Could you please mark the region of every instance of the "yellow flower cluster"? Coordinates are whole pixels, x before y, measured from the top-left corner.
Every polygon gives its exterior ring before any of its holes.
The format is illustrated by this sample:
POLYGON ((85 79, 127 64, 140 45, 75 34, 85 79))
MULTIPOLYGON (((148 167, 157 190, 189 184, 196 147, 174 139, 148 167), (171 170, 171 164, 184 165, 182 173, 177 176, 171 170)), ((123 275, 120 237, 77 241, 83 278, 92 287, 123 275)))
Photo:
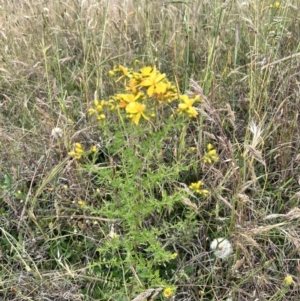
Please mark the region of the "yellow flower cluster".
POLYGON ((177 88, 169 82, 165 74, 161 74, 156 68, 155 66, 148 66, 141 68, 137 73, 133 69, 129 69, 121 65, 109 71, 109 75, 118 78, 114 81, 119 83, 122 79, 124 83, 125 93, 116 94, 107 101, 103 100, 99 102, 97 99, 95 99, 93 108, 89 109, 89 114, 97 116, 98 122, 105 119, 104 107, 109 107, 110 110, 120 109, 125 111, 127 118, 131 120, 134 124, 138 125, 141 119, 149 120, 150 118, 155 116, 155 110, 159 104, 160 105, 169 104, 178 101, 177 111, 179 114, 183 114, 190 118, 194 118, 199 114, 193 106, 196 101, 200 101, 199 95, 193 98, 190 98, 186 95, 180 95, 177 88))
POLYGON ((79 143, 75 143, 74 149, 67 154, 72 157, 73 157, 77 160, 81 159, 84 153, 84 151, 82 145, 79 143))
POLYGON ((106 117, 105 112, 105 108, 108 107, 111 111, 115 109, 115 107, 111 101, 101 100, 100 102, 97 98, 97 95, 95 95, 93 106, 93 108, 91 108, 88 110, 88 114, 90 115, 94 115, 98 118, 97 119, 99 122, 105 120, 106 117))
POLYGON ((204 163, 208 163, 209 164, 213 163, 218 162, 219 158, 216 150, 213 146, 213 145, 209 143, 206 148, 207 150, 203 158, 204 163))
POLYGON ((200 188, 203 186, 203 182, 202 181, 198 181, 198 182, 191 183, 189 187, 190 189, 196 193, 197 193, 206 197, 209 193, 209 191, 205 189, 200 188))
POLYGON ((96 154, 98 151, 97 146, 92 146, 90 150, 86 152, 85 152, 81 143, 75 143, 73 150, 68 153, 69 156, 75 158, 76 160, 80 160, 85 153, 88 154, 96 154))

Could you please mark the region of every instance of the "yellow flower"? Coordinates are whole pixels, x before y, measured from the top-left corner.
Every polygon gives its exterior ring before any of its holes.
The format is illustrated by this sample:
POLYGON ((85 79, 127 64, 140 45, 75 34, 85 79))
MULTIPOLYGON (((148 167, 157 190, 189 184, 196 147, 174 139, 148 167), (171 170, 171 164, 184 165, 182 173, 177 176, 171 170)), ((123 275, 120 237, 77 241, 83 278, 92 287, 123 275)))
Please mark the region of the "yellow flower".
POLYGON ((170 103, 174 101, 174 100, 178 100, 178 95, 177 88, 170 83, 167 79, 165 79, 156 85, 155 94, 156 100, 160 103, 165 102, 170 103))
POLYGON ((207 151, 209 151, 213 149, 213 145, 209 143, 207 146, 207 151))
POLYGON ((149 69, 152 67, 146 67, 141 70, 143 76, 147 76, 140 84, 140 86, 148 88, 147 89, 147 96, 152 97, 154 93, 158 94, 162 93, 167 90, 166 89, 167 85, 164 83, 160 83, 166 76, 165 74, 161 74, 157 71, 155 66, 151 69, 153 70, 149 69))
POLYGON ((207 150, 207 151, 204 156, 203 158, 203 162, 206 163, 210 164, 214 162, 218 162, 219 158, 216 150, 212 145, 212 144, 209 143, 206 148, 207 150))
POLYGON ((137 125, 138 125, 141 117, 145 118, 143 119, 149 120, 149 119, 144 113, 145 109, 146 111, 146 106, 137 102, 130 102, 126 107, 126 111, 129 115, 129 118, 137 125))
POLYGON ((278 1, 277 1, 272 4, 270 4, 270 8, 280 9, 281 5, 282 4, 278 1))
POLYGON ((75 143, 75 145, 74 150, 71 151, 67 154, 72 157, 73 157, 77 160, 79 160, 82 156, 84 153, 84 151, 82 145, 79 143, 75 143))
POLYGON ((113 76, 116 72, 120 72, 124 74, 122 75, 115 81, 118 82, 124 77, 129 77, 129 79, 132 75, 132 72, 127 68, 121 65, 118 65, 120 66, 114 68, 111 73, 110 71, 109 74, 111 76, 113 76))
POLYGON ((167 84, 164 82, 160 82, 156 84, 154 91, 155 94, 158 94, 158 96, 164 95, 166 93, 167 89, 167 84))
POLYGON ((213 149, 207 152, 207 153, 211 158, 211 156, 215 156, 216 154, 216 149, 213 149))
POLYGON ((92 108, 88 109, 88 114, 91 115, 95 114, 96 112, 96 110, 92 108))
POLYGON ((284 284, 288 286, 289 286, 293 283, 293 279, 291 275, 287 275, 284 280, 284 284))
POLYGON ((195 98, 190 98, 186 95, 180 95, 179 98, 181 101, 182 102, 178 105, 178 109, 179 113, 184 113, 188 115, 190 117, 195 117, 199 114, 193 106, 194 103, 199 97, 196 96, 195 98))
POLYGON ((100 113, 103 111, 103 106, 99 104, 96 108, 97 112, 100 113))
POLYGON ((100 114, 97 118, 97 119, 100 123, 102 121, 106 118, 105 114, 100 114))
POLYGON ((81 207, 85 206, 85 202, 81 200, 79 200, 78 203, 79 206, 81 207))
POLYGON ((169 298, 173 295, 173 290, 169 287, 168 287, 164 289, 163 293, 164 297, 169 298))
POLYGON ((201 188, 203 184, 202 180, 197 182, 191 183, 189 187, 191 190, 199 194, 204 196, 205 198, 209 193, 209 191, 205 189, 201 189, 201 188))
POLYGON ((126 76, 130 75, 129 74, 129 72, 128 68, 125 67, 121 65, 119 65, 119 70, 126 76))
POLYGON ((115 72, 112 70, 110 70, 109 73, 110 76, 113 77, 115 76, 115 72))
POLYGON ((137 95, 131 94, 117 94, 117 99, 120 102, 118 106, 121 108, 126 108, 126 106, 130 103, 134 102, 139 99, 142 95, 142 93, 138 93, 137 95))
POLYGON ((83 149, 82 145, 79 143, 75 143, 75 153, 82 154, 84 152, 83 149))
POLYGON ((129 81, 129 85, 130 86, 126 87, 126 90, 132 91, 132 93, 136 94, 138 93, 138 89, 137 87, 138 83, 136 79, 135 78, 131 78, 129 81))
POLYGON ((69 151, 71 152, 68 152, 68 155, 71 157, 75 157, 76 155, 77 154, 73 151, 69 151))
POLYGON ((280 2, 276 1, 274 4, 274 8, 279 9, 281 5, 280 2))
POLYGON ((171 259, 173 259, 177 258, 178 254, 176 252, 172 254, 171 255, 171 259))
POLYGON ((92 153, 97 153, 98 151, 98 149, 96 145, 95 145, 90 148, 92 149, 90 149, 92 153))
POLYGON ((200 193, 200 188, 203 184, 203 183, 202 181, 198 181, 198 182, 191 183, 189 187, 192 191, 199 193, 200 193))
POLYGON ((201 189, 200 192, 200 194, 204 196, 204 197, 208 196, 209 192, 209 191, 205 189, 201 189))
POLYGON ((148 77, 151 75, 153 68, 151 66, 147 66, 140 69, 140 71, 141 75, 144 77, 148 77))

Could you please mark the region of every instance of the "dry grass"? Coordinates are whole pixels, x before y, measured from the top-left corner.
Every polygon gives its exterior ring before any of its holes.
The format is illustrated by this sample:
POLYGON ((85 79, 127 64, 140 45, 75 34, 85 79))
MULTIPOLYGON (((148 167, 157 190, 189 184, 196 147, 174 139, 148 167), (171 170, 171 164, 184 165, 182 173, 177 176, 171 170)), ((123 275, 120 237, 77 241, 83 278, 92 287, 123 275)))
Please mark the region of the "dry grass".
MULTIPOLYGON (((163 242, 179 252, 177 265, 170 270, 174 275, 170 284, 178 287, 173 300, 299 300, 300 254, 299 206, 300 198, 300 81, 299 4, 297 0, 284 1, 278 10, 269 8, 270 2, 254 0, 242 1, 146 1, 136 0, 26 1, 0 0, 0 168, 0 263, 0 297, 5 300, 114 300, 94 294, 100 282, 111 281, 90 267, 97 258, 97 242, 114 220, 78 208, 77 200, 86 200, 98 210, 101 205, 93 203, 95 184, 92 169, 83 171, 66 155, 74 143, 79 141, 89 147, 104 137, 105 128, 100 130, 86 115, 96 90, 102 99, 112 94, 117 85, 106 75, 112 67, 119 64, 131 66, 138 59, 141 65, 154 64, 176 82, 181 91, 188 90, 201 96, 203 103, 198 109, 201 116, 195 125, 186 128, 185 134, 165 138, 176 150, 178 165, 187 160, 186 150, 196 141, 195 159, 198 163, 194 171, 205 178, 212 193, 208 200, 196 205, 188 199, 182 202, 197 216, 197 222, 191 221, 191 232, 183 232, 182 236, 164 237, 163 242), (209 242, 217 232, 225 235, 233 242, 234 252, 227 261, 211 260, 209 242), (209 167, 201 163, 204 146, 210 141, 217 147, 220 159, 219 163, 209 167), (56 140, 51 135, 51 130, 56 127, 63 129, 63 139, 56 140), (294 283, 288 287, 283 285, 286 275, 292 275, 294 283), (184 234, 192 236, 185 241, 184 234)), ((128 286, 126 295, 116 300, 141 300, 150 297, 162 300, 161 287, 143 287, 138 290, 128 286)), ((120 158, 109 157, 109 168, 114 169, 120 158)), ((111 129, 111 141, 105 141, 105 148, 110 147, 116 133, 111 129)), ((127 282, 121 278, 125 288, 127 282)), ((184 182, 183 176, 177 182, 184 182)))

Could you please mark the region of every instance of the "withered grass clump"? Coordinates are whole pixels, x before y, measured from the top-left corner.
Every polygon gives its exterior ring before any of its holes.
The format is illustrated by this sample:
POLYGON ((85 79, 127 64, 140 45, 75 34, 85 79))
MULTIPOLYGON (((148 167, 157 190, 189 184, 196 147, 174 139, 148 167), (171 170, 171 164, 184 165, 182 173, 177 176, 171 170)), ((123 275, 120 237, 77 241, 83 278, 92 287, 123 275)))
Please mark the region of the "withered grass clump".
POLYGON ((0 4, 0 236, 0 300, 141 300, 148 298, 155 300, 296 300, 299 295, 299 267, 300 232, 299 228, 300 178, 300 84, 299 4, 297 0, 283 1, 178 1, 106 0, 24 1, 2 0, 0 4), (213 241, 218 242, 221 237, 231 243, 229 255, 218 258, 213 254, 222 254, 222 244, 217 244, 212 252, 209 247, 213 241), (167 107, 161 107, 159 99, 168 91, 172 100, 167 107), (155 98, 159 105, 146 112, 155 98), (135 81, 134 75, 142 73, 142 80, 135 81), (145 104, 137 94, 143 90, 145 104))

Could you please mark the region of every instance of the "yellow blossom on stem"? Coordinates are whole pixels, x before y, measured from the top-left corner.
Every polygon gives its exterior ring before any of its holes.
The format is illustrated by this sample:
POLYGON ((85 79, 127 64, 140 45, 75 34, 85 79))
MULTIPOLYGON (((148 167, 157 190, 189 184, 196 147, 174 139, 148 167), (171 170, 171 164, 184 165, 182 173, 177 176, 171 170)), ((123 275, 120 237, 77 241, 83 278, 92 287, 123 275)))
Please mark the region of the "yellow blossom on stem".
POLYGON ((168 287, 166 287, 163 292, 163 294, 165 298, 169 298, 173 295, 173 291, 172 288, 168 287))
POLYGON ((280 9, 281 5, 282 4, 278 1, 276 1, 272 4, 270 4, 270 8, 279 9, 280 9))
POLYGON ((200 194, 204 196, 204 197, 208 196, 209 192, 207 189, 201 189, 200 192, 200 194))
POLYGON ((140 74, 141 72, 142 77, 149 77, 151 75, 153 68, 154 67, 149 66, 145 66, 147 67, 144 67, 140 69, 140 74))
POLYGON ((92 153, 97 153, 98 151, 98 149, 96 145, 93 145, 90 150, 92 153))
POLYGON ((72 157, 73 157, 77 160, 81 159, 81 158, 84 153, 84 151, 82 145, 79 143, 75 143, 75 145, 74 150, 71 151, 67 154, 72 157))
POLYGON ((123 75, 119 77, 116 81, 117 82, 119 82, 122 78, 127 77, 131 78, 129 77, 133 76, 131 74, 132 72, 127 68, 121 65, 118 65, 120 66, 114 68, 113 72, 110 72, 110 74, 111 76, 117 72, 119 72, 123 73, 123 75))
POLYGON ((182 115, 182 113, 186 114, 191 118, 197 117, 198 113, 194 107, 193 106, 194 102, 200 98, 198 97, 190 98, 186 95, 180 95, 179 98, 181 102, 178 106, 178 110, 182 115))
POLYGON ((81 200, 79 200, 78 203, 79 206, 81 207, 85 206, 85 202, 81 200))
POLYGON ((106 117, 105 114, 100 114, 97 118, 98 121, 100 122, 104 120, 105 120, 106 117))
POLYGON ((173 102, 173 101, 178 99, 178 93, 177 88, 168 81, 165 81, 164 79, 165 87, 166 85, 165 90, 167 90, 163 93, 159 94, 157 92, 156 97, 157 97, 159 101, 165 101, 169 103, 173 102))
POLYGON ((199 192, 200 191, 200 187, 204 184, 203 183, 202 181, 197 181, 199 182, 194 182, 190 184, 189 188, 193 191, 195 192, 199 192))
POLYGON ((207 145, 206 149, 207 147, 207 151, 209 151, 213 149, 214 148, 212 144, 210 143, 208 144, 207 145))
POLYGON ((128 90, 135 94, 139 93, 138 92, 138 89, 137 84, 138 86, 138 82, 135 78, 131 78, 129 81, 129 86, 125 88, 127 89, 125 90, 128 90))
POLYGON ((154 90, 154 94, 158 95, 156 96, 161 96, 165 94, 167 90, 167 84, 165 82, 161 81, 162 82, 157 83, 154 90))
POLYGON ((96 108, 97 112, 100 113, 103 111, 103 105, 99 104, 96 108))
POLYGON ((284 284, 287 286, 289 286, 293 283, 293 279, 291 275, 287 275, 284 280, 284 284))
POLYGON ((213 149, 208 152, 206 153, 211 157, 216 155, 216 149, 213 149))
POLYGON ((112 70, 110 70, 109 73, 110 76, 113 77, 115 76, 115 72, 112 70))
POLYGON ((83 153, 84 152, 83 149, 82 145, 79 143, 75 143, 75 152, 78 153, 83 153))
POLYGON ((68 155, 72 157, 75 157, 76 155, 77 154, 73 151, 69 151, 71 152, 68 152, 68 155))
POLYGON ((92 108, 88 109, 88 114, 91 115, 95 114, 96 112, 96 110, 92 108))
POLYGON ((129 103, 136 102, 142 95, 142 93, 138 93, 137 95, 131 94, 117 94, 117 101, 118 99, 120 103, 119 103, 118 107, 122 108, 126 108, 129 103))
POLYGON ((154 93, 158 93, 158 94, 165 90, 166 90, 166 84, 164 83, 158 85, 166 76, 165 74, 161 74, 158 72, 157 71, 155 65, 149 73, 149 74, 140 84, 140 86, 148 88, 147 89, 147 95, 150 97, 152 97, 154 93))
POLYGON ((141 117, 142 117, 147 120, 149 120, 149 119, 145 114, 146 106, 137 102, 130 102, 126 107, 126 111, 129 115, 129 118, 137 125, 138 125, 141 117))
POLYGON ((218 162, 219 158, 216 150, 212 145, 212 144, 209 143, 206 148, 207 150, 207 151, 204 156, 203 158, 203 162, 206 163, 210 164, 213 163, 218 162))
POLYGON ((101 102, 99 101, 97 97, 97 93, 95 91, 94 103, 93 101, 94 108, 92 108, 88 109, 88 114, 91 115, 96 115, 96 117, 98 121, 103 121, 101 120, 105 119, 104 108, 106 106, 110 106, 110 102, 105 100, 101 100, 101 102))
POLYGON ((129 75, 129 71, 128 68, 125 67, 121 65, 119 65, 119 69, 125 76, 129 75))
POLYGON ((209 191, 205 189, 201 189, 202 185, 203 187, 203 182, 199 180, 198 182, 194 182, 190 184, 189 188, 196 193, 201 194, 199 195, 207 196, 209 193, 209 191))

